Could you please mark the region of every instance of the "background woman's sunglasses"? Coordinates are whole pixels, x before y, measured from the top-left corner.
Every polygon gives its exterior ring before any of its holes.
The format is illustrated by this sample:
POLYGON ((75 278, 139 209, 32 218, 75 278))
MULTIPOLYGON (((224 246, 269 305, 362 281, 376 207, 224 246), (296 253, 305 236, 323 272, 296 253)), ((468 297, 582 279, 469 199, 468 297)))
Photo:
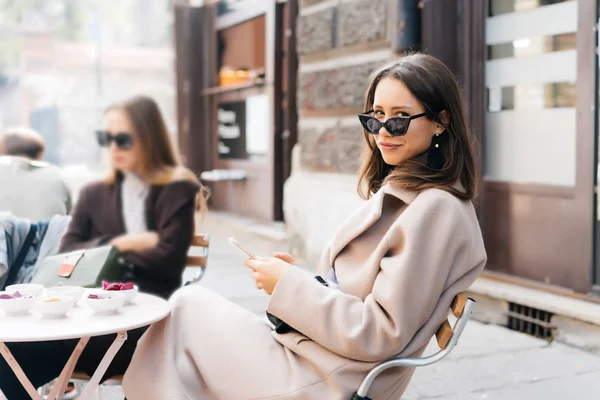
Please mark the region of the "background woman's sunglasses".
POLYGON ((402 136, 406 134, 411 120, 425 116, 427 113, 423 113, 411 116, 400 116, 392 117, 383 122, 379 120, 374 116, 370 115, 375 110, 371 110, 363 114, 358 114, 358 117, 362 125, 367 132, 371 134, 378 134, 383 125, 392 136, 402 136))
POLYGON ((133 139, 131 134, 123 132, 112 135, 106 131, 98 130, 96 133, 98 144, 102 147, 109 147, 113 141, 118 148, 122 150, 128 150, 132 148, 133 144, 133 139))

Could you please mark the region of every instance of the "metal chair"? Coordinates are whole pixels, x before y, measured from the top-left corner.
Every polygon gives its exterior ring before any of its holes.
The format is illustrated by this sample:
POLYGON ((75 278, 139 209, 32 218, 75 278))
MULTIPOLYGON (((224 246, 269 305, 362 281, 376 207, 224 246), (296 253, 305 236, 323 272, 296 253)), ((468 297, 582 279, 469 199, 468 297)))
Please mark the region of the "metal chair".
POLYGON ((193 250, 198 249, 202 252, 200 255, 195 254, 187 256, 186 263, 186 267, 191 268, 198 268, 199 270, 196 276, 191 280, 185 283, 185 286, 198 283, 203 277, 206 271, 208 260, 210 240, 210 234, 199 234, 194 237, 191 244, 190 249, 193 250))
MULTIPOLYGON (((195 277, 184 284, 184 286, 197 283, 204 277, 208 263, 208 259, 210 240, 210 234, 199 234, 194 236, 190 248, 192 254, 189 254, 186 260, 186 268, 197 268, 199 269, 195 277), (192 251, 198 249, 201 251, 192 251)), ((92 378, 84 373, 74 372, 71 377, 71 381, 75 381, 76 392, 80 392, 80 387, 81 385, 76 382, 87 382, 92 378)), ((102 385, 119 385, 122 383, 123 375, 118 375, 110 378, 103 382, 102 385)), ((37 391, 42 395, 47 395, 49 386, 45 385, 37 391)), ((99 398, 98 392, 96 393, 98 400, 99 398)))
POLYGON ((398 367, 417 367, 430 365, 440 361, 448 355, 456 345, 470 317, 476 301, 460 294, 455 297, 451 306, 451 310, 457 320, 452 328, 447 318, 437 332, 436 337, 440 351, 430 356, 421 358, 396 358, 383 362, 372 369, 362 382, 358 390, 352 395, 351 400, 371 400, 367 394, 373 382, 378 375, 389 368, 398 367))

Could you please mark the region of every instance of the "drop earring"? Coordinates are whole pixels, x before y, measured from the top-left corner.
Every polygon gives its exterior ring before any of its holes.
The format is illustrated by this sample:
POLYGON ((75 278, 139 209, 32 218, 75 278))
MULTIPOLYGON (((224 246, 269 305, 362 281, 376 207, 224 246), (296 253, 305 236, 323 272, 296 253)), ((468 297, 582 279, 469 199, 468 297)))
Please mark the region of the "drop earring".
POLYGON ((441 135, 445 133, 445 131, 440 134, 435 134, 432 138, 431 146, 427 154, 427 166, 433 169, 441 169, 445 162, 442 149, 441 147, 442 141, 441 135))

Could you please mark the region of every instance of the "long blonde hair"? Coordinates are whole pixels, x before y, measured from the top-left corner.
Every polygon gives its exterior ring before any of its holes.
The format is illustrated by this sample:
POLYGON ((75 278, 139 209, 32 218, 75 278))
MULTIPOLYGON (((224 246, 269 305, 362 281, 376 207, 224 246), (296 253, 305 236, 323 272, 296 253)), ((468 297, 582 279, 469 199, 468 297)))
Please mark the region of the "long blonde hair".
MULTIPOLYGON (((152 185, 164 185, 175 181, 188 180, 200 184, 200 190, 197 196, 196 204, 203 216, 207 212, 207 206, 208 190, 199 181, 193 172, 184 167, 174 147, 158 105, 152 98, 140 95, 127 100, 122 103, 111 105, 105 110, 105 114, 113 110, 123 111, 128 117, 132 125, 141 148, 139 164, 139 173, 146 182, 152 185)), ((116 168, 112 167, 111 171, 104 181, 108 185, 116 182, 119 172, 116 168)))

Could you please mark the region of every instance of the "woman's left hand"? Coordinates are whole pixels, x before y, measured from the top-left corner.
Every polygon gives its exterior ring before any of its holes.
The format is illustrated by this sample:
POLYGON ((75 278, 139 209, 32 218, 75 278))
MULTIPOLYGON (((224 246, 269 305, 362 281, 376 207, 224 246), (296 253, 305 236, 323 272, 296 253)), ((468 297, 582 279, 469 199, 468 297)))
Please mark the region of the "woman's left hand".
POLYGON ((143 251, 150 248, 156 247, 159 241, 159 235, 155 232, 140 232, 138 233, 129 233, 118 236, 112 239, 109 244, 117 248, 120 252, 143 251))
POLYGON ((258 258, 256 259, 247 259, 244 264, 252 269, 251 276, 256 282, 256 286, 258 289, 262 289, 269 295, 271 295, 276 285, 283 274, 289 269, 293 267, 292 265, 278 258, 258 258))

